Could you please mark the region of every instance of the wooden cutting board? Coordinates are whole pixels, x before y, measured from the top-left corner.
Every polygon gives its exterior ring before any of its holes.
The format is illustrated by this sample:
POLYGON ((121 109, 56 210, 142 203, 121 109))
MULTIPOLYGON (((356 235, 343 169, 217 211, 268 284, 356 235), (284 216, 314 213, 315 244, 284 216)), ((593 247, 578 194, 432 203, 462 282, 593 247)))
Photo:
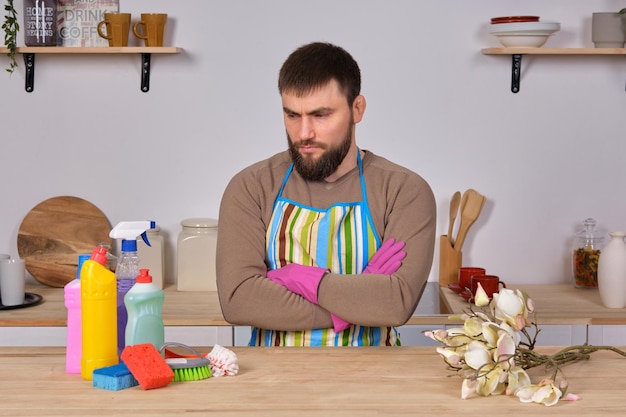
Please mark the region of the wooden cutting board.
POLYGON ((28 272, 38 281, 43 284, 55 287, 62 287, 75 278, 79 254, 92 252, 93 248, 100 243, 112 244, 109 235, 111 226, 105 215, 93 204, 80 198, 69 196, 61 196, 48 199, 35 206, 23 219, 18 232, 17 243, 19 256, 25 260, 25 266, 28 272))

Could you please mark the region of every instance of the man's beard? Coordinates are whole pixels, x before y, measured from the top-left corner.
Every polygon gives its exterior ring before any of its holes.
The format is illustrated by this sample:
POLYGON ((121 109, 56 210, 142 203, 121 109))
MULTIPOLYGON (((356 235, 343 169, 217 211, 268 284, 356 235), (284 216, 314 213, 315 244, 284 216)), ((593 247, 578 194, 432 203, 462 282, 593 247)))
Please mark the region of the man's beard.
POLYGON ((296 170, 305 180, 314 181, 321 181, 333 174, 342 162, 350 149, 352 138, 353 125, 351 123, 343 140, 337 147, 328 147, 324 144, 318 143, 313 140, 306 140, 293 143, 287 134, 289 151, 296 170), (314 145, 326 150, 319 158, 315 160, 305 157, 298 151, 298 146, 314 145))

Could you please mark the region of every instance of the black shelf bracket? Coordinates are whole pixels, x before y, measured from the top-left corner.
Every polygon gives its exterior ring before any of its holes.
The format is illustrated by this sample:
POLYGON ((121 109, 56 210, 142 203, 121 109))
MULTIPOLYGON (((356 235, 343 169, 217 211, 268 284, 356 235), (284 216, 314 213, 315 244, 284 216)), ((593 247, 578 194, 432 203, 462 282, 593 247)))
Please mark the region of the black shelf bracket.
POLYGON ((25 65, 25 90, 30 93, 33 92, 34 88, 35 63, 35 53, 25 53, 23 57, 25 65))
POLYGON ((522 54, 512 54, 512 68, 511 89, 512 93, 518 93, 520 89, 520 82, 521 68, 522 54))
POLYGON ((145 93, 149 91, 150 85, 150 67, 151 53, 142 53, 141 69, 142 73, 141 80, 141 90, 145 93))

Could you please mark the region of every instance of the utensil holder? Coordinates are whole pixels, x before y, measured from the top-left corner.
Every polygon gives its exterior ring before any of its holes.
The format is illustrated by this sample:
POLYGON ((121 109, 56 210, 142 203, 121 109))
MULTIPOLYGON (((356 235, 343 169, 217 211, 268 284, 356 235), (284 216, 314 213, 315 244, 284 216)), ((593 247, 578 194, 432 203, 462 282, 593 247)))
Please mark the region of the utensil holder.
POLYGON ((458 282, 458 271, 462 264, 462 251, 457 251, 453 248, 447 235, 440 235, 440 257, 439 280, 439 285, 446 288, 449 284, 458 282))

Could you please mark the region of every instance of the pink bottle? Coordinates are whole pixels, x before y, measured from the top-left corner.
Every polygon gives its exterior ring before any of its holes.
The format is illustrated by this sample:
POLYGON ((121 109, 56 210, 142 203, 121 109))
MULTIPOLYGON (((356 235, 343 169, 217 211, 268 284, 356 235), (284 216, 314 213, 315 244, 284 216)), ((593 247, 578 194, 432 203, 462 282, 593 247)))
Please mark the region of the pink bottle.
POLYGON ((78 256, 78 265, 76 275, 76 279, 68 283, 64 288, 65 305, 68 311, 67 322, 66 364, 66 373, 77 374, 81 374, 82 338, 81 307, 80 278, 80 273, 83 262, 89 259, 90 254, 83 254, 78 256))

